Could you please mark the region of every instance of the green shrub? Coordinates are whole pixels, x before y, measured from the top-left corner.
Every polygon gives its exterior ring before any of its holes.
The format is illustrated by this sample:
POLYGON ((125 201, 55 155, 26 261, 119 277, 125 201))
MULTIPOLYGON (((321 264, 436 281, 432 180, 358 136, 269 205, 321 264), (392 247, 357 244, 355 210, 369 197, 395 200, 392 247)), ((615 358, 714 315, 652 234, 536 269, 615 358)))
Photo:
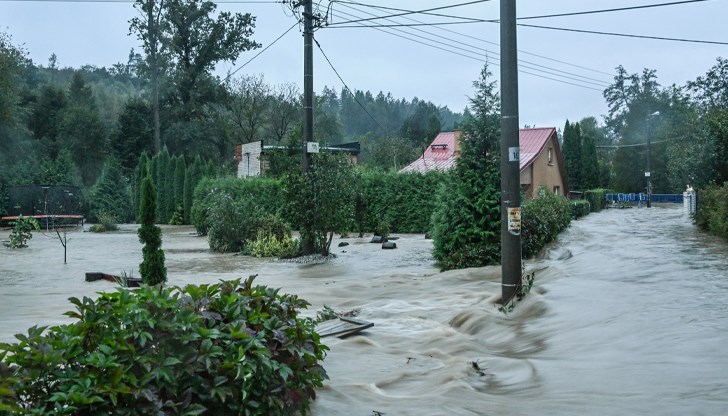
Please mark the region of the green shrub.
POLYGON ((97 217, 98 223, 93 225, 89 229, 89 231, 99 233, 110 231, 114 231, 118 230, 117 219, 113 213, 103 211, 98 213, 97 212, 97 217))
POLYGON ((560 233, 569 226, 572 218, 572 207, 569 201, 565 198, 554 194, 547 190, 544 196, 527 201, 522 208, 522 232, 521 236, 522 250, 522 257, 527 258, 537 255, 546 244, 555 240, 560 233))
POLYGON ((728 239, 728 186, 719 187, 713 183, 704 189, 698 191, 698 198, 697 211, 694 216, 695 223, 701 229, 707 231, 712 234, 728 239))
POLYGON ((276 179, 264 178, 254 178, 242 179, 230 177, 223 178, 205 178, 201 180, 195 189, 190 216, 191 222, 201 235, 207 234, 210 227, 210 212, 217 204, 221 194, 226 195, 235 200, 248 200, 253 202, 260 211, 273 215, 279 214, 284 201, 282 193, 282 182, 276 179))
POLYGON ((571 202, 571 208, 572 218, 577 219, 587 215, 591 212, 591 205, 589 201, 585 200, 575 200, 571 202))
POLYGON ((325 256, 329 254, 333 234, 344 232, 353 225, 356 190, 356 176, 352 165, 347 156, 325 153, 313 155, 310 170, 305 174, 297 170, 289 173, 284 180, 285 215, 292 225, 299 228, 301 235, 301 249, 303 254, 319 253, 325 256))
POLYGON ((40 227, 39 223, 35 218, 29 217, 24 217, 21 215, 17 220, 10 222, 12 229, 9 236, 10 240, 5 245, 10 248, 23 248, 27 247, 27 243, 32 237, 32 230, 39 231, 40 227))
POLYGON ((18 343, 0 345, 0 413, 32 415, 192 415, 286 415, 307 412, 315 394, 314 389, 322 386, 326 373, 319 364, 328 348, 321 344, 312 320, 298 318, 298 310, 307 307, 308 303, 294 295, 279 294, 279 290, 252 285, 253 276, 241 284, 241 280, 225 281, 218 284, 161 289, 118 290, 113 293, 103 293, 95 300, 70 298, 76 310, 65 313, 75 322, 49 328, 30 327, 27 335, 17 335, 18 343))
POLYGON ((607 204, 606 198, 606 194, 609 193, 609 190, 599 188, 601 189, 594 189, 588 190, 584 192, 584 197, 590 204, 591 212, 598 212, 605 208, 607 204))
POLYGON ((289 235, 280 238, 275 235, 265 233, 264 231, 259 231, 256 239, 247 245, 246 250, 252 255, 256 257, 270 257, 289 258, 294 257, 300 253, 300 245, 298 240, 294 239, 289 235))
POLYGON ((169 225, 183 225, 184 223, 184 210, 183 205, 184 204, 180 203, 175 210, 171 218, 170 217, 169 225))

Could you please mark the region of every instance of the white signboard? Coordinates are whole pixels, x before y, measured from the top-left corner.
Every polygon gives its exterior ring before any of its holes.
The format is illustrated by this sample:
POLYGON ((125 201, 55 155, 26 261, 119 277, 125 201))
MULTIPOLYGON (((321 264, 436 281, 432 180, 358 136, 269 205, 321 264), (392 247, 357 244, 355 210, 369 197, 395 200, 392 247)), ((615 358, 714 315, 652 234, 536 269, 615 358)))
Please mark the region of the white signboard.
POLYGON ((307 142, 307 153, 319 153, 319 143, 317 142, 307 142))
POLYGON ((509 147, 509 153, 508 151, 509 157, 509 162, 516 162, 520 160, 520 155, 519 157, 520 152, 519 147, 509 147))

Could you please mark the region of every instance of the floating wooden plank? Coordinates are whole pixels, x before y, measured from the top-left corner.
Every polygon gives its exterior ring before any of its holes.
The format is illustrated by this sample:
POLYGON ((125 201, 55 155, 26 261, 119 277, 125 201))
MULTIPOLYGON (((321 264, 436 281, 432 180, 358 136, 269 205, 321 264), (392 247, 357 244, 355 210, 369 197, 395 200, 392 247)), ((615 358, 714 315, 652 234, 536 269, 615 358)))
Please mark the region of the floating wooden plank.
POLYGON ((337 320, 331 320, 323 322, 317 326, 316 331, 320 337, 336 336, 342 338, 358 333, 375 325, 374 323, 360 320, 348 317, 341 317, 337 320))
POLYGON ((141 278, 125 277, 103 273, 97 272, 86 272, 85 277, 85 282, 91 282, 100 280, 104 280, 112 282, 119 283, 125 281, 127 287, 139 287, 141 282, 141 278))

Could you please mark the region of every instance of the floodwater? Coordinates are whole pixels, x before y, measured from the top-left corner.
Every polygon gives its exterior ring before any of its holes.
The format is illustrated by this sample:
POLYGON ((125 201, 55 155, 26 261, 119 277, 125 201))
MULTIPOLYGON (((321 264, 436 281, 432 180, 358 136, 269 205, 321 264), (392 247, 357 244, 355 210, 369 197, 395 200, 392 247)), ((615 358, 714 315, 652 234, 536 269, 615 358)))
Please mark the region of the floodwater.
MULTIPOLYGON (((324 338, 331 349, 324 363, 330 377, 313 406, 313 415, 521 415, 544 414, 573 415, 728 415, 728 243, 699 232, 679 208, 657 207, 650 209, 609 210, 575 221, 542 258, 526 265, 537 273, 534 290, 507 316, 499 312, 494 302, 500 292, 500 268, 481 268, 439 273, 431 256, 432 242, 419 235, 401 235, 397 250, 382 250, 366 238, 334 239, 333 248, 342 240, 351 245, 332 249, 338 258, 323 264, 303 265, 208 252, 205 239, 194 236, 190 227, 164 227, 164 243, 170 284, 200 283, 258 274, 257 282, 298 294, 312 303, 309 316, 325 304, 338 311, 359 310, 358 318, 376 323, 363 334, 344 339, 324 338)), ((135 272, 142 257, 134 226, 124 226, 120 232, 101 234, 69 232, 68 264, 63 265, 63 250, 58 240, 37 233, 26 250, 0 249, 0 342, 12 341, 12 335, 32 325, 65 322, 62 312, 70 309, 67 297, 88 295, 115 288, 110 282, 85 283, 83 277, 88 270, 110 273, 135 272)), ((7 240, 7 230, 0 232, 0 240, 7 240)))

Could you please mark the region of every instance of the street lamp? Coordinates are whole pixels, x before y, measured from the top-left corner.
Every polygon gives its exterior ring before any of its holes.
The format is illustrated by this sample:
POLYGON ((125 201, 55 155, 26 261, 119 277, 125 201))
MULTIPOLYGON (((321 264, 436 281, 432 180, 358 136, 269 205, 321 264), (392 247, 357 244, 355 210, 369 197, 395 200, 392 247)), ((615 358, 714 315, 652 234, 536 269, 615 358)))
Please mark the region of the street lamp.
POLYGON ((651 196, 652 190, 650 176, 651 178, 651 142, 652 130, 651 121, 652 117, 659 116, 661 112, 657 111, 656 112, 649 114, 646 119, 647 123, 647 168, 645 174, 646 179, 647 177, 647 207, 651 209, 651 196))

